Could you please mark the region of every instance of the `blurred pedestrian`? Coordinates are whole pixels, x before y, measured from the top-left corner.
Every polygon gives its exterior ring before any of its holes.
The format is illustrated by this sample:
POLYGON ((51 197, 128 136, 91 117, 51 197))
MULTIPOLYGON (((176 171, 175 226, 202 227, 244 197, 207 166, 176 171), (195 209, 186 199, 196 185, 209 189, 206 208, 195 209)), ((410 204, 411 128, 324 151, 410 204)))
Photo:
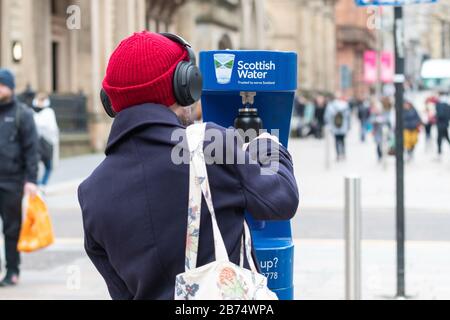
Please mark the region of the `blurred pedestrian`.
POLYGON ((37 194, 38 148, 38 137, 32 112, 29 108, 18 102, 14 94, 15 86, 15 79, 11 72, 5 69, 0 69, 0 213, 3 223, 3 229, 5 241, 6 275, 0 283, 0 287, 11 286, 18 284, 20 271, 20 256, 17 247, 22 221, 22 199, 24 194, 32 196, 37 194))
POLYGON ((383 98, 382 96, 381 102, 383 110, 383 112, 385 116, 388 121, 388 126, 390 130, 392 130, 394 121, 393 103, 392 98, 388 97, 389 96, 384 96, 383 98))
POLYGON ((438 133, 437 143, 438 145, 438 160, 440 160, 442 153, 442 143, 445 139, 450 145, 449 131, 448 130, 450 118, 450 106, 447 101, 447 96, 445 92, 440 92, 439 100, 436 105, 436 122, 438 133))
POLYGON ((306 99, 300 94, 299 94, 295 96, 294 102, 294 106, 292 122, 292 129, 296 137, 300 138, 303 137, 304 125, 304 118, 306 106, 306 99))
POLYGON ((325 96, 320 95, 316 97, 314 105, 315 106, 314 115, 314 130, 315 136, 318 140, 323 138, 323 129, 325 125, 325 115, 327 103, 325 96))
POLYGON ((422 118, 424 126, 426 137, 427 147, 431 141, 432 128, 436 123, 436 106, 439 101, 439 99, 435 97, 429 97, 425 102, 425 107, 422 114, 422 118))
POLYGON ((32 103, 36 96, 36 92, 32 89, 32 87, 30 83, 28 83, 25 90, 21 93, 16 95, 17 100, 21 102, 27 106, 31 108, 32 107, 32 103))
POLYGON ((303 121, 303 126, 306 131, 305 131, 304 135, 305 137, 314 136, 315 134, 315 105, 311 100, 307 99, 305 99, 305 105, 303 121))
POLYGON ((370 117, 371 103, 369 99, 363 99, 365 100, 358 101, 357 105, 358 117, 361 127, 361 142, 365 142, 367 134, 369 130, 370 122, 370 117))
POLYGON ((346 138, 351 126, 351 112, 350 107, 348 103, 340 92, 337 92, 333 101, 329 103, 327 107, 325 117, 326 121, 329 126, 332 133, 335 137, 336 150, 337 156, 337 161, 345 160, 346 156, 346 146, 345 142, 346 138))
POLYGON ((369 120, 372 126, 372 131, 375 141, 378 161, 381 162, 385 156, 383 148, 384 146, 383 144, 386 142, 388 137, 384 136, 389 132, 389 115, 386 111, 385 113, 382 104, 378 100, 374 99, 371 104, 370 118, 369 120))
POLYGON ((404 143, 405 147, 408 157, 408 161, 412 160, 414 156, 414 151, 416 146, 418 142, 419 135, 419 131, 422 124, 421 118, 411 102, 409 101, 405 101, 404 106, 404 143))
POLYGON ((59 131, 54 110, 50 107, 51 103, 48 95, 44 93, 39 93, 33 101, 33 109, 35 112, 34 117, 39 137, 39 152, 40 160, 44 166, 44 172, 43 176, 39 181, 39 185, 43 187, 47 186, 49 179, 58 156, 59 135, 59 131))

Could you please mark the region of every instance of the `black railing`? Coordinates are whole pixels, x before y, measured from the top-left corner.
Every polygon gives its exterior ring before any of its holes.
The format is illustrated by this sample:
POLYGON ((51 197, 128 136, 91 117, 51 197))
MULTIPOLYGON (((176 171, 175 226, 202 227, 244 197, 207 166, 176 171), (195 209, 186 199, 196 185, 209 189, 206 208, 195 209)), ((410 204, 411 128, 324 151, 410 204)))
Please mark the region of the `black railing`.
MULTIPOLYGON (((81 93, 79 94, 50 94, 51 107, 55 112, 59 128, 62 133, 70 134, 71 133, 87 133, 88 126, 87 97, 81 93)), ((18 99, 29 106, 31 106, 36 93, 28 86, 27 89, 22 93, 18 95, 18 99)))
POLYGON ((87 132, 88 126, 87 99, 85 95, 81 94, 66 94, 68 95, 50 94, 51 106, 55 111, 59 127, 62 133, 80 133, 87 132))

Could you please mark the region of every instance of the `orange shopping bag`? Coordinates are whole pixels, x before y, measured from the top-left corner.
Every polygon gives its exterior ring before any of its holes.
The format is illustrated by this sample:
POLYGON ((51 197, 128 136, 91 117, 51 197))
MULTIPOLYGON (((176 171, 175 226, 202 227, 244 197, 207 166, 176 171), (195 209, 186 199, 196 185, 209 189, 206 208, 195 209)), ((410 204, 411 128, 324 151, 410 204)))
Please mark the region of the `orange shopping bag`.
POLYGON ((30 253, 47 247, 54 243, 54 235, 52 226, 47 206, 39 194, 34 197, 27 197, 25 200, 26 204, 25 207, 26 217, 23 223, 17 248, 19 252, 25 252, 30 253))

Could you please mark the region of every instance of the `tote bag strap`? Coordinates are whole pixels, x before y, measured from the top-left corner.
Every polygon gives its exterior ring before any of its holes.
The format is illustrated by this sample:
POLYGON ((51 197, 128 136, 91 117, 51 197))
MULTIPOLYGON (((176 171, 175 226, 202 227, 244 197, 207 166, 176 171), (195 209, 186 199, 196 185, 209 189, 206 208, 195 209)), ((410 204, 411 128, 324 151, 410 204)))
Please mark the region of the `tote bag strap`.
POLYGON ((186 261, 185 265, 187 270, 195 269, 197 265, 198 250, 200 229, 202 193, 211 216, 214 240, 215 255, 217 261, 229 261, 229 259, 223 239, 219 229, 212 200, 209 182, 203 150, 204 140, 206 128, 206 124, 196 124, 187 128, 186 132, 188 145, 190 153, 190 177, 189 198, 188 221, 188 226, 186 252, 186 261))
POLYGON ((244 219, 244 231, 242 236, 240 254, 240 267, 244 269, 244 255, 245 255, 249 264, 250 268, 250 270, 256 273, 258 273, 255 262, 253 258, 252 251, 252 241, 251 234, 250 230, 246 221, 244 219))
MULTIPOLYGON (((244 245, 241 247, 246 249, 245 250, 246 255, 250 268, 250 270, 256 273, 258 273, 255 262, 253 258, 252 251, 252 241, 251 234, 250 230, 246 221, 244 221, 244 235, 243 239, 244 245)), ((241 252, 241 256, 243 257, 243 255, 241 252)))
POLYGON ((193 165, 190 165, 189 182, 189 193, 188 216, 187 233, 186 242, 186 246, 185 269, 188 270, 195 269, 197 264, 198 249, 198 245, 200 230, 200 226, 202 195, 201 189, 199 185, 195 185, 198 183, 198 179, 196 179, 193 165))

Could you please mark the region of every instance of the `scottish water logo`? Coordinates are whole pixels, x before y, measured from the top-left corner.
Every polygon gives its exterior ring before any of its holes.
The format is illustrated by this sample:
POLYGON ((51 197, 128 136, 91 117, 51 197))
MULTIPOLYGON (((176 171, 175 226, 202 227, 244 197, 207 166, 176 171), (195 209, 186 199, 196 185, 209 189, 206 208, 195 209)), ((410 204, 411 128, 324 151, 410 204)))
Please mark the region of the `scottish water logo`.
MULTIPOLYGON (((238 82, 247 84, 255 80, 265 80, 269 78, 269 72, 277 69, 276 64, 272 61, 265 61, 267 60, 250 62, 240 60, 235 63, 236 55, 231 53, 219 53, 214 55, 214 60, 217 82, 223 85, 229 84, 231 81, 235 65, 237 65, 237 70, 238 82)), ((264 84, 274 84, 271 82, 264 82, 264 84)))
POLYGON ((276 64, 272 61, 266 62, 268 61, 260 61, 249 63, 242 61, 238 61, 238 73, 239 79, 266 79, 268 75, 268 71, 276 71, 276 64))
POLYGON ((235 58, 235 54, 216 54, 214 55, 214 59, 216 74, 217 82, 220 84, 229 84, 231 81, 235 58))

